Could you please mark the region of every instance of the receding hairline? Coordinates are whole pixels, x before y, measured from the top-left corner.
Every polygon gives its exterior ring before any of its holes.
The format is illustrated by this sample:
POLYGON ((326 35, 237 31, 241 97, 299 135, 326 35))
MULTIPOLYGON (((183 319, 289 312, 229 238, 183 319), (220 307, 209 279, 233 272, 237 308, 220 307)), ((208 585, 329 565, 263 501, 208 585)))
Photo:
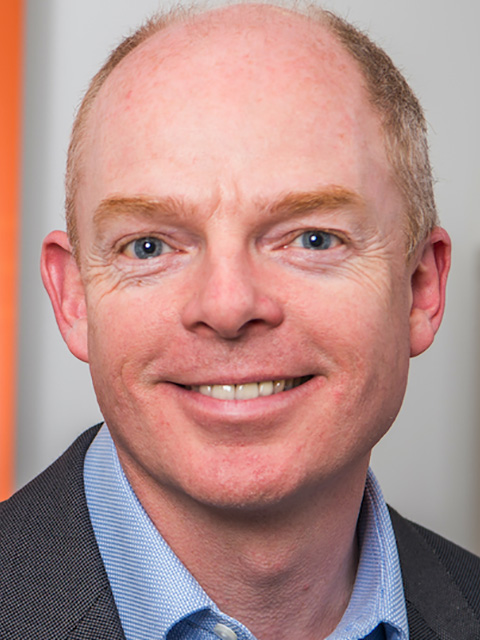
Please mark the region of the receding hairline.
MULTIPOLYGON (((233 0, 212 7, 202 3, 175 5, 166 12, 160 11, 156 12, 139 28, 126 38, 115 48, 92 80, 77 112, 73 127, 67 162, 66 191, 66 204, 67 230, 75 256, 78 257, 78 234, 76 220, 76 198, 80 185, 84 152, 84 148, 87 143, 90 117, 95 108, 99 95, 110 82, 115 82, 115 77, 122 66, 130 63, 133 55, 141 54, 144 49, 148 47, 153 38, 178 27, 191 26, 200 31, 199 36, 203 38, 213 29, 223 26, 225 14, 245 13, 245 21, 252 13, 257 17, 259 25, 263 24, 268 25, 271 12, 275 12, 280 16, 296 19, 317 28, 324 26, 324 33, 334 41, 348 55, 347 51, 340 41, 328 27, 327 18, 329 12, 312 4, 295 1, 291 6, 281 0, 263 3, 233 0)), ((239 20, 239 32, 243 26, 239 20)), ((360 70, 359 77, 364 78, 360 70)))
MULTIPOLYGON (((197 6, 189 8, 175 7, 166 14, 154 14, 147 23, 144 37, 113 65, 102 79, 93 95, 87 113, 92 111, 99 95, 111 83, 118 82, 118 73, 127 65, 132 65, 137 56, 140 70, 144 66, 150 74, 148 67, 149 59, 158 67, 163 61, 170 58, 181 57, 185 49, 184 44, 201 46, 212 33, 224 31, 228 27, 240 35, 245 33, 244 26, 252 27, 252 17, 257 23, 253 27, 271 26, 271 12, 275 12, 279 18, 285 17, 284 25, 297 29, 292 23, 292 19, 312 29, 312 45, 324 44, 325 37, 332 44, 338 47, 337 51, 353 62, 359 74, 360 81, 364 80, 361 69, 344 45, 328 25, 327 17, 329 12, 319 8, 314 16, 304 12, 300 13, 290 8, 271 3, 266 4, 233 2, 205 10, 197 6), (144 56, 150 47, 153 55, 144 56), (319 29, 322 29, 322 40, 318 38, 319 29), (229 21, 224 18, 225 14, 231 17, 229 21), (170 38, 175 40, 170 48, 170 38), (235 19, 238 12, 239 20, 235 19), (158 42, 152 42, 157 38, 158 42)), ((208 51, 208 42, 204 47, 208 51)))
MULTIPOLYGON (((104 79, 99 87, 87 113, 92 113, 99 101, 110 89, 123 91, 123 82, 129 86, 132 81, 136 82, 139 75, 145 74, 151 84, 152 74, 162 73, 162 65, 177 61, 194 60, 195 56, 204 54, 211 58, 210 52, 217 42, 217 38, 225 38, 225 32, 240 42, 240 47, 245 44, 243 38, 250 40, 251 34, 257 30, 261 34, 272 25, 272 10, 276 15, 277 25, 298 34, 302 23, 311 35, 311 41, 303 37, 298 38, 308 55, 313 55, 327 48, 336 47, 336 55, 342 56, 351 63, 358 73, 359 82, 363 84, 363 76, 358 66, 343 45, 326 26, 322 29, 320 22, 306 15, 272 4, 231 4, 199 13, 195 8, 191 13, 178 15, 174 13, 149 35, 126 54, 104 79)), ((368 92, 364 93, 368 102, 368 92)))
POLYGON ((75 202, 81 176, 83 148, 87 135, 89 116, 104 85, 117 68, 128 62, 132 54, 146 47, 153 37, 178 26, 192 25, 202 38, 207 34, 210 27, 223 26, 226 11, 232 15, 240 11, 247 16, 254 12, 260 24, 262 16, 266 25, 272 11, 304 21, 317 29, 323 27, 324 33, 332 38, 352 61, 358 69, 368 102, 379 119, 388 159, 394 172, 399 172, 398 185, 405 200, 405 233, 407 240, 407 251, 410 256, 419 242, 438 223, 431 184, 431 176, 426 139, 426 127, 422 109, 408 84, 385 52, 368 38, 363 32, 329 11, 311 4, 295 4, 286 6, 281 2, 270 2, 266 4, 234 2, 212 7, 194 5, 189 7, 177 6, 165 13, 156 14, 115 49, 92 81, 75 119, 67 164, 66 199, 67 227, 75 255, 78 255, 78 238, 76 224, 75 202), (411 163, 420 166, 418 157, 422 155, 421 177, 425 184, 416 189, 414 171, 405 158, 412 150, 397 151, 396 146, 408 145, 416 135, 404 136, 405 140, 398 145, 395 131, 390 136, 395 109, 384 105, 372 79, 367 58, 372 55, 372 50, 382 63, 386 59, 387 75, 393 70, 399 92, 407 95, 405 100, 409 108, 409 117, 415 121, 412 126, 422 137, 424 148, 420 149, 422 142, 416 144, 416 156, 411 163), (366 40, 371 48, 364 56, 362 39, 366 40), (350 29, 354 36, 350 41, 350 29), (357 36, 358 42, 351 44, 357 36))

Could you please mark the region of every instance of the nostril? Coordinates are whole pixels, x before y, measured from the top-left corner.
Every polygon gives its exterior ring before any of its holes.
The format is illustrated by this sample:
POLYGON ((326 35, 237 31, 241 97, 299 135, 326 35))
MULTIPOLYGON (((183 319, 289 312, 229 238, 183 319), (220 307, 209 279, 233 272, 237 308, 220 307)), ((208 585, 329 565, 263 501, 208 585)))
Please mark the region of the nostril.
POLYGON ((191 296, 183 310, 183 323, 187 329, 207 337, 213 333, 226 340, 237 340, 250 333, 276 326, 283 321, 283 311, 271 292, 275 290, 271 282, 265 282, 256 276, 255 270, 249 258, 236 252, 232 255, 226 254, 226 250, 220 248, 215 257, 211 258, 197 278, 198 286, 192 287, 191 296), (218 253, 223 253, 219 258, 218 253))

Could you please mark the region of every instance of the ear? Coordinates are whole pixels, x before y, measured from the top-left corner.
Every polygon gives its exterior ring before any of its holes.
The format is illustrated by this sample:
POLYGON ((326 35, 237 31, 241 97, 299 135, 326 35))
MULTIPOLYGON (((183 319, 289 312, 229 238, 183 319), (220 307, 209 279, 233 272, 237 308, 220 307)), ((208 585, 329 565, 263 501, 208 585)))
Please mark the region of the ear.
POLYGON ((419 256, 416 261, 416 266, 411 278, 412 296, 412 305, 410 315, 410 353, 412 357, 420 354, 430 346, 439 327, 442 319, 445 303, 446 284, 451 260, 451 241, 446 231, 439 227, 435 227, 423 245, 419 256))
POLYGON ((66 233, 62 231, 53 231, 45 238, 42 249, 41 264, 41 273, 43 282, 51 301, 59 329, 70 351, 79 359, 88 362, 87 328, 87 319, 85 294, 78 264, 73 255, 66 233))

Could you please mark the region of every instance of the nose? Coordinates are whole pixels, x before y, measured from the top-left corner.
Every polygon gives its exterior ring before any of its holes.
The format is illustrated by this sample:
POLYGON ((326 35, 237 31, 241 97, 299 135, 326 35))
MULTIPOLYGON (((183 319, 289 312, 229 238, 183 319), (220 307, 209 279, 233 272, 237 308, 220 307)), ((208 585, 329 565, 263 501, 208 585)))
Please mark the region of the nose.
POLYGON ((283 320, 283 313, 281 304, 274 295, 274 283, 265 273, 261 273, 261 268, 255 268, 248 256, 231 253, 227 255, 207 256, 203 262, 198 275, 198 281, 193 285, 194 289, 183 310, 183 323, 188 330, 199 333, 216 335, 224 339, 230 340, 238 338, 254 328, 258 330, 277 327, 283 320))

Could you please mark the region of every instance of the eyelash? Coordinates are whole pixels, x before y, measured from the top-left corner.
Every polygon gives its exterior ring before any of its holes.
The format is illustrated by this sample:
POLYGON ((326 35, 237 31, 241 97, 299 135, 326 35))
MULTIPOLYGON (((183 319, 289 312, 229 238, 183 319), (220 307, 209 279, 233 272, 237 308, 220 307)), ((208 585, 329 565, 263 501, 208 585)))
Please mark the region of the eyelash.
MULTIPOLYGON (((175 252, 177 250, 164 240, 155 236, 146 235, 131 240, 120 248, 120 252, 133 260, 146 261, 157 257, 175 252), (134 246, 138 244, 143 245, 143 256, 141 246, 134 246)), ((326 230, 312 229, 307 230, 297 234, 294 238, 283 245, 285 249, 292 247, 305 249, 309 251, 326 251, 331 250, 345 242, 338 234, 326 230), (309 242, 313 246, 307 246, 309 242)))
POLYGON ((300 247, 308 250, 319 251, 324 251, 335 248, 337 246, 344 244, 344 240, 336 234, 327 230, 309 229, 299 234, 290 242, 285 247, 291 246, 300 247), (308 239, 312 242, 313 246, 307 246, 308 239), (322 245, 327 241, 327 247, 322 245), (315 243, 319 243, 316 246, 315 243))
MULTIPOLYGON (((170 253, 174 252, 176 250, 165 241, 155 236, 144 236, 142 237, 133 239, 123 246, 121 250, 122 253, 133 259, 146 260, 170 253), (143 245, 148 245, 152 246, 155 244, 160 245, 160 251, 157 253, 152 249, 152 255, 149 255, 150 250, 144 246, 145 255, 142 258, 137 251, 135 245, 137 243, 143 243, 143 245)), ((137 249, 140 253, 140 248, 137 249)))

